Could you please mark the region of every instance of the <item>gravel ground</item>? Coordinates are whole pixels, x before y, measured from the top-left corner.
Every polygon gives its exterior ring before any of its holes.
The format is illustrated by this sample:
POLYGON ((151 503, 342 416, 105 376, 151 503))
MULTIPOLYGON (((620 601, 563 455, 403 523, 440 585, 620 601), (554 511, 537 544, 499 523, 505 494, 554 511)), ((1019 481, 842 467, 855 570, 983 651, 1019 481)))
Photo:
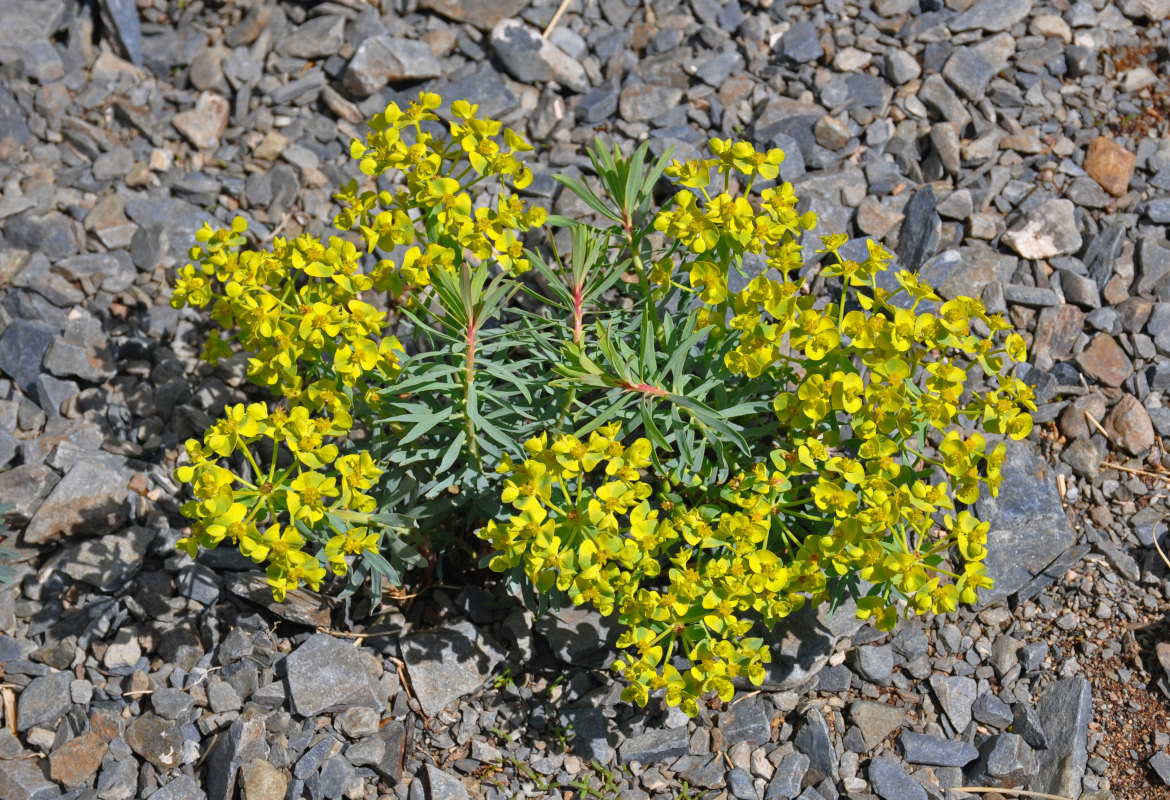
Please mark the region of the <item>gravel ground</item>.
POLYGON ((545 41, 555 0, 410 0, 254 3, 195 0, 0 0, 0 501, 9 502, 18 580, 0 594, 0 799, 378 798, 740 798, 744 800, 917 800, 964 797, 956 786, 1023 788, 1077 800, 1165 798, 1170 790, 1170 591, 1154 543, 1165 541, 1170 475, 1170 241, 1169 0, 886 0, 789 4, 764 0, 572 0, 545 41), (1003 493, 977 509, 992 525, 989 564, 998 586, 981 607, 879 633, 850 616, 802 613, 771 637, 776 660, 763 687, 691 720, 662 706, 630 707, 606 669, 615 634, 599 617, 573 608, 538 620, 481 576, 434 577, 368 615, 365 604, 329 603, 303 592, 274 607, 261 579, 230 553, 175 554, 183 523, 173 473, 186 438, 200 433, 222 406, 255 395, 236 360, 214 370, 196 361, 205 320, 169 308, 169 277, 203 221, 245 215, 257 237, 329 232, 332 188, 356 174, 347 145, 366 117, 423 89, 469 99, 537 142, 532 197, 561 214, 585 211, 550 175, 588 173, 582 145, 594 137, 692 156, 710 136, 740 137, 788 152, 782 173, 827 231, 879 239, 947 296, 975 295, 1027 333, 1031 361, 1020 370, 1041 401, 1032 438, 1010 450, 1003 493))

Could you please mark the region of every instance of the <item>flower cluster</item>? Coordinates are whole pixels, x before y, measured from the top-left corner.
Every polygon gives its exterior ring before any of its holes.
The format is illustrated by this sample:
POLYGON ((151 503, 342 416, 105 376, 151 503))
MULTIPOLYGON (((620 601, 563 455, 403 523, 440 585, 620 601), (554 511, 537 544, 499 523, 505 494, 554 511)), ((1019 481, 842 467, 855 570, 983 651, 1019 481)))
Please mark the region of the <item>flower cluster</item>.
POLYGON ((691 485, 672 486, 670 476, 656 473, 648 439, 623 446, 615 426, 603 426, 585 441, 566 434, 529 440, 525 461, 501 465, 509 476, 502 498, 515 512, 506 523, 490 523, 480 532, 498 552, 490 563, 494 570, 522 569, 535 586, 618 615, 626 654, 615 665, 629 681, 623 697, 644 704, 656 689, 691 715, 705 691, 729 699, 738 676, 759 684, 771 655, 761 639, 749 635, 756 620, 771 626, 808 602, 827 602, 841 580, 872 587, 858 602, 858 615, 888 631, 900 613, 950 613, 992 584, 982 563, 989 525, 955 506, 998 491, 1006 445, 957 428, 959 422, 975 423, 991 434, 1023 438, 1031 430, 1032 391, 1004 371, 1006 363, 1026 359, 1023 339, 1015 333, 994 342, 1010 325, 969 297, 943 301, 916 275, 901 273, 892 292, 877 286, 891 256, 872 241, 862 262, 843 256, 844 236, 824 236, 822 253, 833 258, 821 274, 842 284, 838 302, 817 301, 791 273, 802 264, 800 237, 816 220, 797 214, 790 184, 765 189, 757 203, 727 192, 731 175, 774 180, 783 153, 713 140, 710 159, 676 163, 665 171, 685 188, 653 224, 683 248, 678 265, 670 255, 655 261, 651 278, 664 286, 674 270, 689 267, 689 282, 708 335, 726 341, 725 375, 770 397, 778 425, 765 457, 713 487, 696 478, 691 485), (770 269, 730 295, 727 274, 748 253, 764 254, 770 269), (996 390, 964 397, 971 368, 996 381, 996 390), (724 178, 724 192, 710 196, 711 173, 724 178), (928 453, 926 431, 939 446, 928 453))
POLYGON ((467 254, 479 260, 494 259, 508 274, 521 274, 529 269, 522 242, 524 233, 545 223, 548 213, 541 207, 528 208, 519 197, 504 190, 499 195, 494 207, 473 207, 470 188, 492 177, 503 187, 524 188, 532 182, 532 173, 516 156, 533 148, 519 134, 493 120, 477 117, 478 107, 461 100, 451 104, 450 140, 432 135, 422 124, 439 119, 433 112, 440 105, 440 96, 427 92, 403 111, 395 103, 373 118, 365 142, 353 139, 350 150, 365 175, 378 176, 392 169, 400 173, 405 185, 395 191, 358 193, 356 180, 335 197, 344 209, 334 220, 340 230, 359 230, 369 250, 408 246, 400 264, 382 260, 373 271, 377 288, 399 294, 406 288, 421 288, 430 284, 430 270, 443 269, 451 273, 467 254), (498 142, 502 135, 506 151, 498 142))
POLYGON ((520 189, 533 179, 516 155, 532 148, 510 129, 501 133, 506 150, 500 147, 501 123, 476 117, 476 107, 460 101, 452 106, 451 142, 424 131, 440 101, 435 94, 423 94, 404 109, 392 103, 372 121, 366 143, 355 140, 351 151, 365 174, 375 176, 393 170, 405 185, 395 191, 359 191, 355 180, 335 196, 344 210, 333 220, 341 236, 273 238, 267 250, 245 250, 246 221, 237 217, 228 229, 202 228, 174 283, 172 306, 205 308, 227 334, 212 330, 202 355, 212 365, 242 349, 247 355, 247 378, 274 391, 280 402, 232 407, 199 439, 186 442, 188 463, 176 472, 178 480, 191 485, 196 498, 182 507, 194 525, 179 546, 194 556, 199 547, 216 547, 226 538, 246 556, 267 564, 268 579, 278 600, 301 583, 317 589, 328 565, 339 576, 349 569, 347 557, 375 553, 381 535, 370 528, 369 519, 378 509, 373 488, 383 471, 368 451, 352 449, 347 440, 356 422, 368 430, 381 403, 380 392, 400 374, 405 351, 396 337, 386 334, 387 315, 365 299, 374 293, 423 289, 430 283, 430 270, 455 271, 467 258, 493 262, 513 273, 528 268, 519 236, 547 219, 543 208, 528 209, 516 195, 501 193, 493 207, 473 207, 471 188, 489 177, 520 189), (399 265, 386 258, 365 271, 362 258, 377 247, 387 251, 408 245, 399 265), (259 465, 255 447, 264 440, 271 453, 266 469, 259 465), (349 231, 360 233, 364 249, 344 235, 349 231), (243 467, 238 475, 229 465, 233 459, 243 467))

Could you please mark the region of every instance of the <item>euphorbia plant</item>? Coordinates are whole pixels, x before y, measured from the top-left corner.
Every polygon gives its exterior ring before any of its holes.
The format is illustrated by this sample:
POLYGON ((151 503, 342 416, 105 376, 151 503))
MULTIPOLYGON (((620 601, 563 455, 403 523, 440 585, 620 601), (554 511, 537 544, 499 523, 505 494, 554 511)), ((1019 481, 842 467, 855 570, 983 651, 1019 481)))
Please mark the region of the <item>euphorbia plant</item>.
POLYGON ((1023 339, 974 299, 941 299, 918 276, 899 272, 885 290, 878 282, 891 256, 873 241, 860 261, 845 255, 846 236, 821 237, 829 297, 814 297, 801 277, 803 239, 816 218, 798 212, 791 184, 776 182, 782 151, 758 152, 750 143, 711 140, 709 158, 648 163, 646 144, 628 157, 599 143, 590 150, 597 181, 557 178, 596 213, 590 221, 551 217, 514 195, 532 180, 519 158, 530 146, 462 100, 451 104, 446 129, 437 124, 440 98, 426 93, 404 110, 391 103, 351 148, 363 174, 391 182, 381 193, 352 182, 338 194, 337 237, 274 239, 268 251, 245 250, 242 223, 225 232, 205 228, 175 288, 174 303, 207 306, 228 335, 212 334, 205 356, 212 361, 240 347, 250 353, 248 376, 276 391, 277 403, 230 407, 201 441, 187 442, 190 461, 177 475, 193 485, 192 532, 180 544, 192 553, 227 539, 266 568, 276 597, 301 583, 318 589, 327 570, 348 577, 347 593, 371 579, 399 583, 421 544, 475 551, 477 538, 492 548, 484 559, 541 610, 566 599, 618 617, 627 698, 643 704, 656 689, 692 715, 705 691, 729 699, 736 676, 759 682, 770 654, 752 627, 775 624, 801 606, 855 594, 860 614, 888 630, 900 613, 950 612, 991 584, 981 563, 988 527, 963 507, 999 485, 1004 448, 975 430, 1022 439, 1030 430, 1031 391, 1005 369, 1025 357, 1023 339), (529 232, 546 225, 568 227, 568 253, 524 247, 529 232), (386 296, 413 336, 404 342, 386 334, 388 316, 369 301, 386 296), (751 253, 768 266, 733 293, 727 279, 751 253), (966 390, 973 369, 990 384, 982 394, 966 390), (271 452, 262 466, 256 444, 271 439, 271 452), (673 193, 659 205, 654 193, 666 183, 673 193))

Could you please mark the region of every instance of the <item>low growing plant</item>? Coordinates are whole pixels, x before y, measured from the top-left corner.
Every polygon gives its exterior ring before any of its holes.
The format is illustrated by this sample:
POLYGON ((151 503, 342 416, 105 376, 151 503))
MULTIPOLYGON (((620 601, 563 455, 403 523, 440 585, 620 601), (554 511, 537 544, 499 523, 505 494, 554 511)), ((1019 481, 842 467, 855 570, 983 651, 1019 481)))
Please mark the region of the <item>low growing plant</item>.
POLYGON ((352 181, 338 192, 337 237, 274 238, 267 250, 247 250, 243 220, 219 232, 205 226, 175 286, 173 304, 207 307, 224 332, 212 332, 203 355, 212 363, 243 349, 249 378, 274 390, 276 402, 230 406, 200 441, 191 440, 177 478, 192 485, 191 531, 179 545, 192 554, 227 540, 265 568, 276 599, 301 584, 317 590, 328 572, 347 577, 347 594, 371 579, 375 598, 427 552, 465 552, 506 577, 540 611, 564 601, 591 605, 620 623, 624 697, 644 705, 655 690, 691 715, 707 691, 730 700, 735 677, 760 683, 771 655, 754 626, 774 625, 801 607, 855 596, 861 616, 888 630, 901 613, 948 613, 991 584, 982 564, 988 527, 963 507, 999 487, 1005 435, 1022 439, 1031 429, 1032 391, 1006 369, 1025 358, 1025 341, 975 299, 942 299, 916 274, 888 272, 891 255, 871 241, 860 255, 842 234, 821 237, 822 272, 832 297, 811 294, 802 249, 816 218, 798 212, 792 185, 777 181, 783 152, 713 138, 707 158, 648 161, 646 144, 628 156, 599 142, 589 151, 597 179, 556 178, 594 213, 591 221, 551 217, 517 195, 534 179, 520 157, 531 148, 519 135, 457 100, 439 124, 440 97, 425 93, 405 108, 390 104, 350 148, 370 188, 352 181), (542 226, 567 228, 567 253, 524 247, 528 236, 542 226), (372 303, 386 298, 408 336, 389 336, 389 315, 372 303), (730 284, 749 256, 767 267, 730 284), (981 393, 964 388, 981 374, 990 388, 981 393))

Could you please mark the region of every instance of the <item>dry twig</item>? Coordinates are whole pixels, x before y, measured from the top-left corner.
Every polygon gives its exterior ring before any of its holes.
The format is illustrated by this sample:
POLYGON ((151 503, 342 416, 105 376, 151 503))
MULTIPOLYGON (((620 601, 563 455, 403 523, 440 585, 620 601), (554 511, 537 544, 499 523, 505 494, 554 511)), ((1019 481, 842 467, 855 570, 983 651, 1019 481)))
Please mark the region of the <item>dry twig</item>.
POLYGON ((542 36, 547 39, 550 34, 559 22, 572 0, 561 0, 561 1, 554 15, 545 29, 542 36))

